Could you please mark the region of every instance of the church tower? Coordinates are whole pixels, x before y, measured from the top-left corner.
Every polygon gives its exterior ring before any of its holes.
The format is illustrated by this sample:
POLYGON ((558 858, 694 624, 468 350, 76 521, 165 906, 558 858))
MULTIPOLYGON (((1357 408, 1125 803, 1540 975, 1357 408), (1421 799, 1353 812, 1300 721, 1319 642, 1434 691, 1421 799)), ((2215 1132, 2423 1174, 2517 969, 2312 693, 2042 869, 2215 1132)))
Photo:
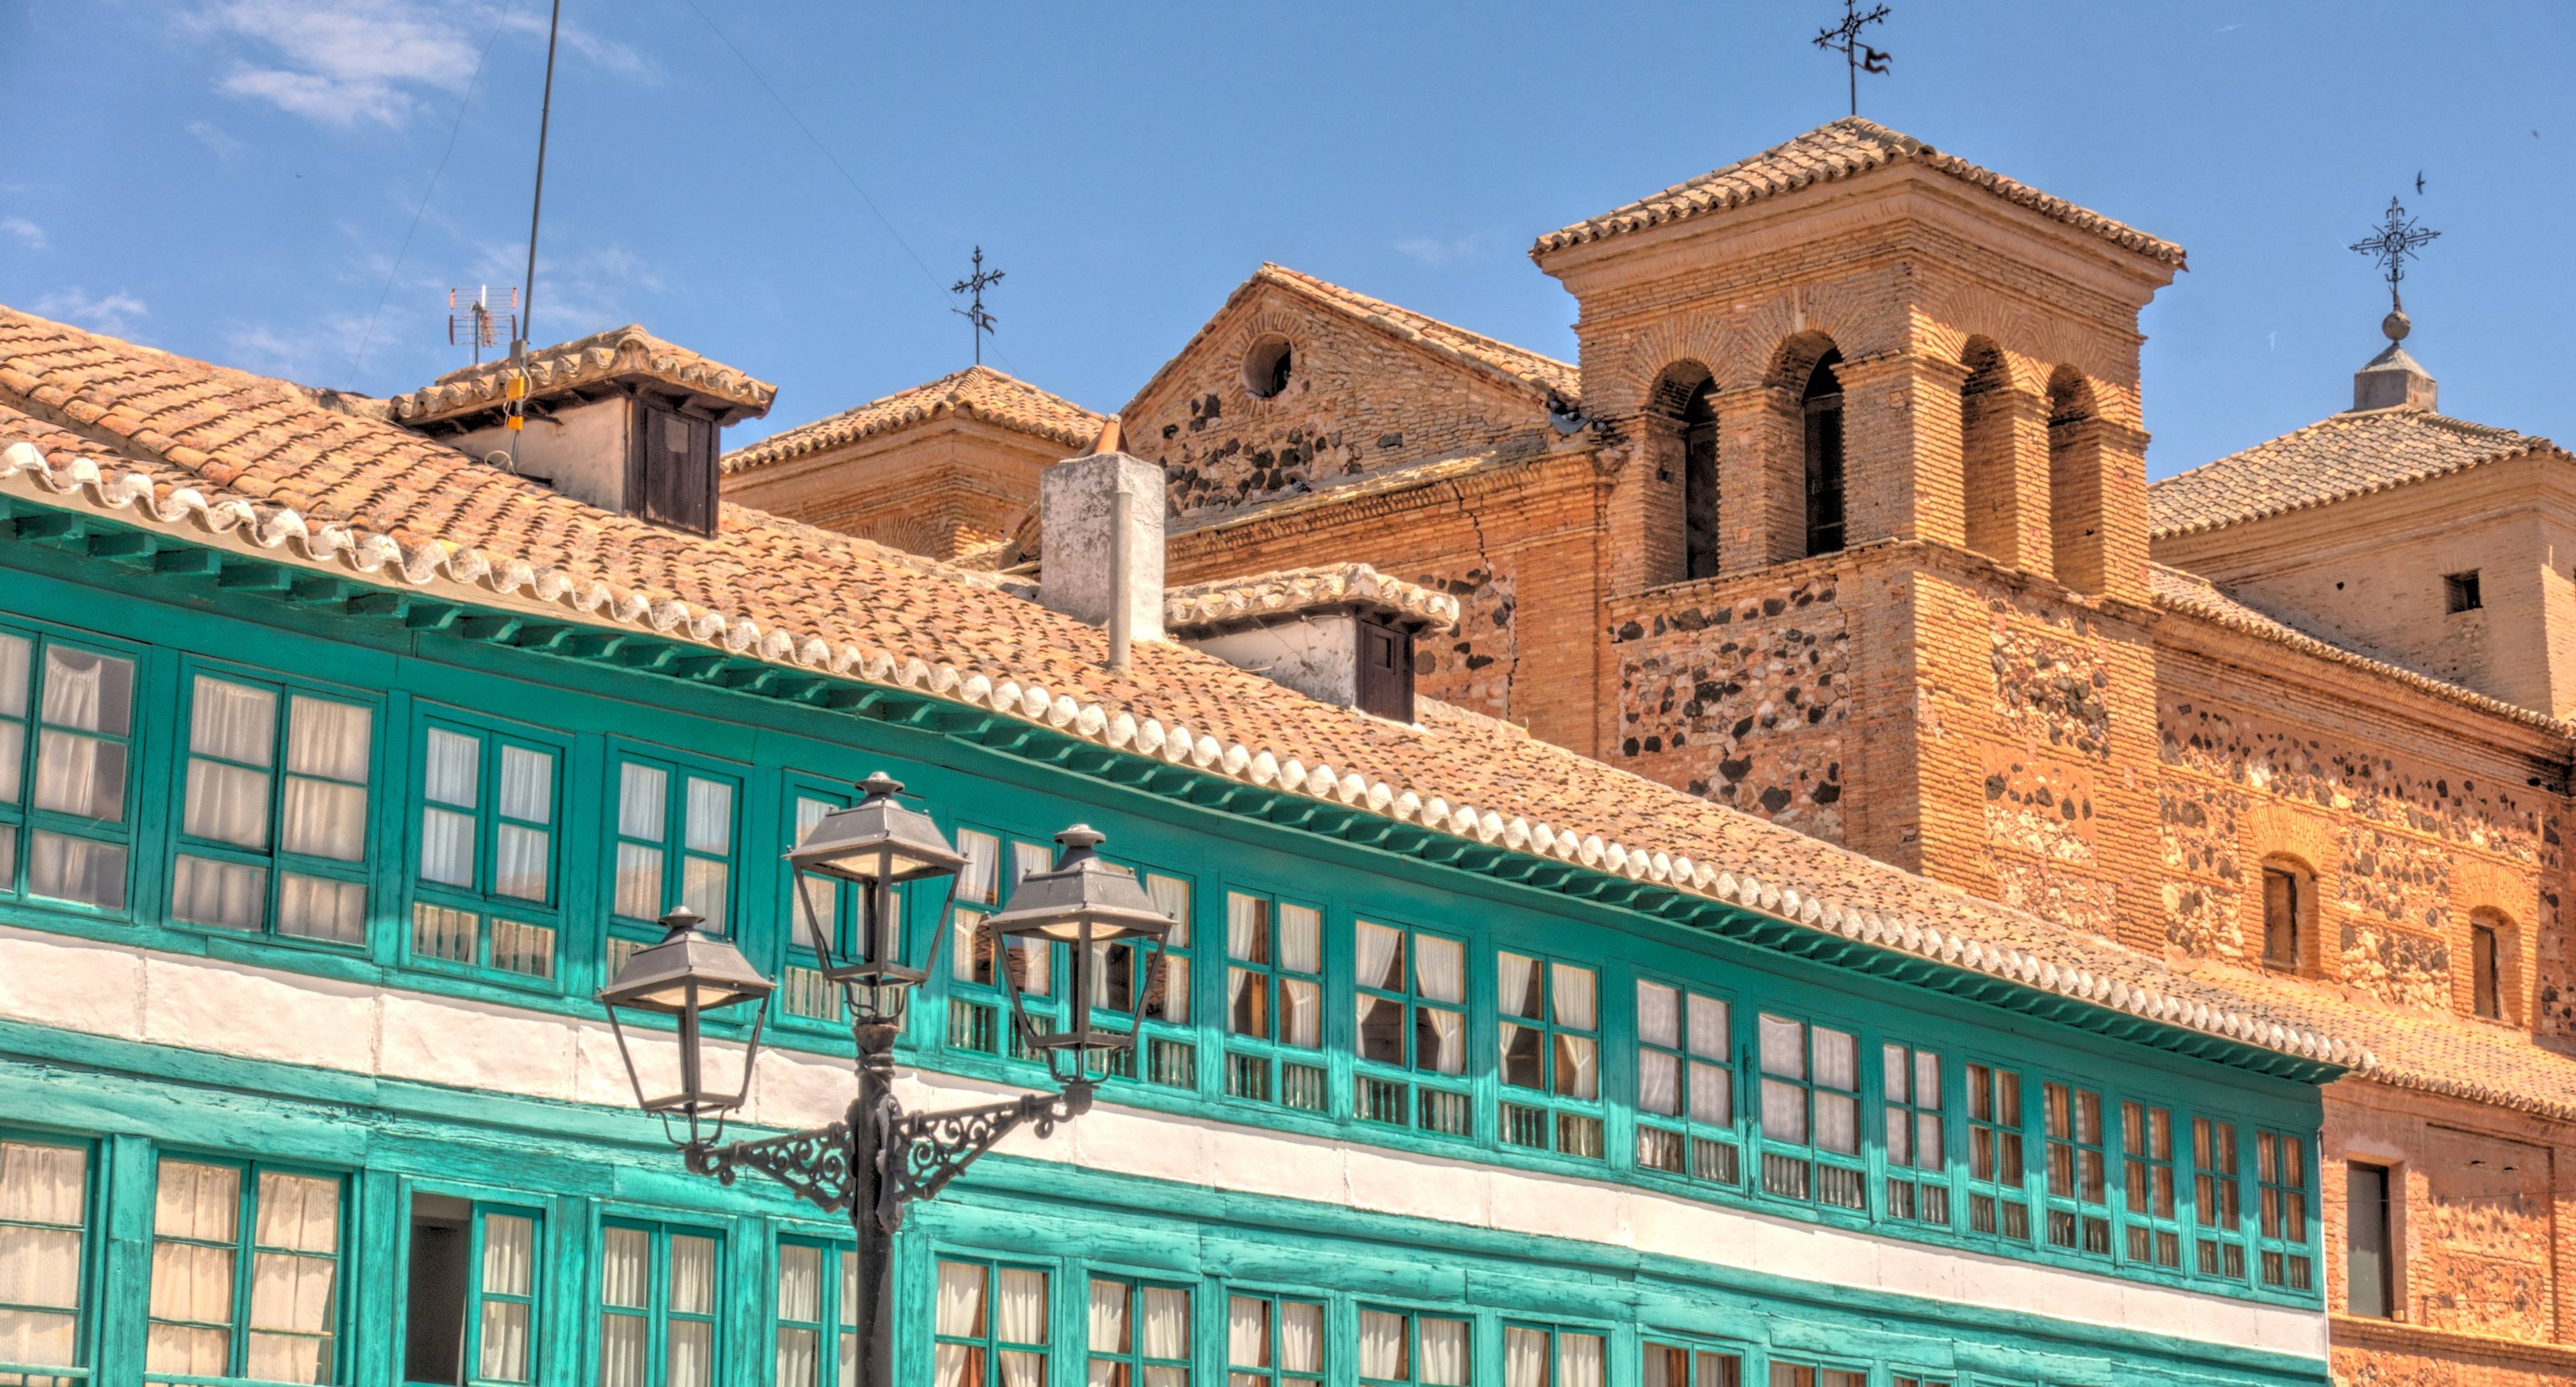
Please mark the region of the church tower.
POLYGON ((1584 410, 1611 442, 1602 749, 1614 762, 1989 896, 2139 943, 2158 944, 2156 757, 2137 314, 2184 264, 2182 249, 1856 117, 1540 239, 1532 257, 1578 298, 1584 410))

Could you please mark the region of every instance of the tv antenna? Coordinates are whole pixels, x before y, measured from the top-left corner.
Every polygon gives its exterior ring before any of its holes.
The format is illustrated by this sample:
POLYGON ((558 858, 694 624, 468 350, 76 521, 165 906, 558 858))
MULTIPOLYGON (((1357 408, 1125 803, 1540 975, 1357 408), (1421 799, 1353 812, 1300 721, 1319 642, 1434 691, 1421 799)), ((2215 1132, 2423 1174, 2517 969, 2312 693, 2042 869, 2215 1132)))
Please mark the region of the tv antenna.
POLYGON ((518 286, 504 286, 499 292, 499 302, 494 302, 494 290, 486 284, 474 290, 470 299, 461 298, 469 292, 458 287, 448 290, 448 337, 451 345, 470 345, 474 352, 474 362, 479 366, 482 350, 516 339, 519 331, 518 286))

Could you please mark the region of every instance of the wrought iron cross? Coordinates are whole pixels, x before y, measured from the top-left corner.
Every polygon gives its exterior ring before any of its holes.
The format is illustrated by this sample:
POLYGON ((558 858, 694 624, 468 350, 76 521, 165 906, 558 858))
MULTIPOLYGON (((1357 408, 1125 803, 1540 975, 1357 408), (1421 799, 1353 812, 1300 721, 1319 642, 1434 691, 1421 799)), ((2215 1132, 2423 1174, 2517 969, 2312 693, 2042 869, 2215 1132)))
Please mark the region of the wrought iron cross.
POLYGON ((998 320, 983 307, 981 296, 985 288, 1003 281, 1006 272, 997 269, 989 272, 984 271, 982 249, 977 245, 973 252, 974 274, 952 285, 951 293, 972 295, 969 308, 953 308, 952 312, 968 318, 974 337, 974 361, 980 365, 980 347, 983 336, 995 330, 998 320))
POLYGON ((2399 287, 2404 275, 2404 263, 2409 258, 2420 258, 2420 248, 2439 236, 2440 232, 2422 228, 2408 214, 2396 197, 2392 197, 2383 224, 2372 237, 2352 244, 2348 249, 2372 258, 2379 266, 2391 290, 2392 310, 2403 310, 2399 287))
POLYGON ((1886 22, 1891 12, 1883 2, 1864 14, 1857 9, 1857 0, 1844 0, 1846 15, 1839 25, 1821 29, 1812 42, 1821 49, 1842 54, 1846 59, 1850 90, 1850 114, 1857 116, 1857 75, 1863 71, 1879 74, 1889 72, 1890 54, 1862 42, 1860 37, 1866 26, 1886 22))

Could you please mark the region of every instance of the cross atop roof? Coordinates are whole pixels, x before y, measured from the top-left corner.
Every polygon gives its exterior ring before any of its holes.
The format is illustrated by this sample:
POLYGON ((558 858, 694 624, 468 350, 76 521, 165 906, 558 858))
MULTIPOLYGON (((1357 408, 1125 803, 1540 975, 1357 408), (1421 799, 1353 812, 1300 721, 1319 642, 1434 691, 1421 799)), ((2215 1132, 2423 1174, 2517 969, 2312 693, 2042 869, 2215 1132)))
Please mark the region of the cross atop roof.
POLYGON ((1857 0, 1844 0, 1846 14, 1840 25, 1822 28, 1813 40, 1816 47, 1845 55, 1850 89, 1850 114, 1857 116, 1857 75, 1862 71, 1882 74, 1888 71, 1891 55, 1861 42, 1860 35, 1867 26, 1886 22, 1891 12, 1883 2, 1864 13, 1857 9, 1857 0))
POLYGON ((2348 249, 2372 258, 2378 265, 2391 291, 2393 312, 2403 312, 2399 288, 2404 275, 2404 263, 2409 257, 2420 258, 2420 248, 2439 236, 2441 232, 2421 228, 2393 195, 2381 227, 2370 237, 2352 244, 2348 249))

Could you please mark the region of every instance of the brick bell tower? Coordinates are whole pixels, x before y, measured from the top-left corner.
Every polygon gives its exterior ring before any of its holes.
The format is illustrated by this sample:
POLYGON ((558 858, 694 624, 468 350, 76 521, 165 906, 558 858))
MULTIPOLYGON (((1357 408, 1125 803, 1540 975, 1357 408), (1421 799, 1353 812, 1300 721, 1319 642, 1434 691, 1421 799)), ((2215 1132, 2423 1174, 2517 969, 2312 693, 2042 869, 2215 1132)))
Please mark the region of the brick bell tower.
POLYGON ((2144 455, 2138 398, 2139 310, 2184 266, 2181 249, 1856 117, 1539 240, 1532 257, 1578 298, 1584 408, 1610 440, 1602 748, 1612 762, 2011 904, 2159 948, 2157 757, 2144 455))

